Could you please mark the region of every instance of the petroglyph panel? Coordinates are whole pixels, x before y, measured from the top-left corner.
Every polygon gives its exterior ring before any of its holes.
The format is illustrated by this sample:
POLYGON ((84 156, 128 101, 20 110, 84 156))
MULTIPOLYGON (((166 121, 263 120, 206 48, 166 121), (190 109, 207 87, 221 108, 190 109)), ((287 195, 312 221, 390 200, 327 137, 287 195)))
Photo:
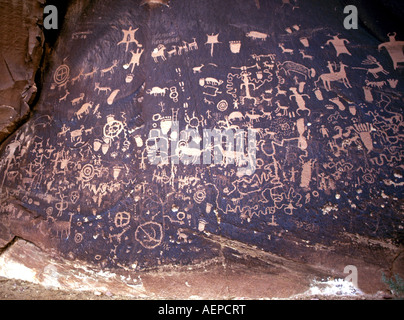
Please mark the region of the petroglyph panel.
POLYGON ((311 5, 303 1, 213 1, 203 5, 196 1, 170 1, 169 5, 149 12, 139 1, 99 1, 87 7, 94 12, 63 31, 34 117, 12 136, 2 150, 0 184, 2 190, 0 224, 16 235, 38 234, 44 243, 48 240, 66 257, 83 259, 102 266, 141 269, 169 264, 190 264, 219 256, 218 246, 206 239, 212 234, 240 241, 269 252, 297 259, 312 246, 319 244, 326 246, 341 240, 341 233, 358 234, 397 244, 404 226, 399 204, 403 191, 403 95, 402 58, 395 48, 403 48, 404 33, 392 32, 385 35, 385 43, 362 37, 360 31, 344 30, 342 7, 340 24, 327 18, 327 8, 323 15, 305 16, 311 5), (21 230, 18 225, 26 220, 33 221, 21 230))

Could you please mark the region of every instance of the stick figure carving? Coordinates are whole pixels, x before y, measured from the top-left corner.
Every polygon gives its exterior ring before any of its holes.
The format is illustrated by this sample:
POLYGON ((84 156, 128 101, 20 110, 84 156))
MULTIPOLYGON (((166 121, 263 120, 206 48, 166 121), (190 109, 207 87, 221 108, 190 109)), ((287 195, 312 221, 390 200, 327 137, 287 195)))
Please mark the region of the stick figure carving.
POLYGON ((214 44, 216 44, 221 43, 218 40, 219 33, 215 35, 212 33, 211 35, 207 35, 208 39, 207 37, 207 43, 206 41, 205 46, 206 44, 210 44, 211 45, 211 49, 210 53, 212 58, 213 56, 214 44))
POLYGON ((130 43, 135 43, 138 47, 142 47, 142 44, 139 43, 135 37, 135 34, 136 32, 139 28, 134 29, 130 26, 128 30, 121 29, 124 35, 123 34, 123 38, 120 42, 116 43, 119 45, 122 44, 126 44, 126 48, 125 52, 127 52, 130 43))
POLYGON ((385 48, 389 54, 393 62, 393 65, 394 69, 397 69, 398 63, 404 63, 404 55, 403 51, 404 45, 404 41, 396 41, 395 36, 396 38, 396 33, 394 32, 388 34, 389 40, 388 42, 385 42, 379 45, 378 48, 379 52, 382 48, 385 48))
POLYGON ((311 111, 310 109, 306 108, 304 98, 302 97, 306 97, 310 99, 310 96, 306 94, 302 94, 298 93, 297 88, 293 87, 289 88, 289 90, 293 93, 289 98, 291 101, 292 97, 294 97, 298 106, 296 113, 300 115, 299 111, 308 111, 308 115, 310 115, 311 111))
POLYGON ((346 39, 340 39, 337 34, 331 39, 326 42, 326 45, 332 44, 334 47, 335 48, 337 57, 341 54, 346 54, 351 55, 351 54, 348 50, 345 45, 345 43, 351 43, 346 39))

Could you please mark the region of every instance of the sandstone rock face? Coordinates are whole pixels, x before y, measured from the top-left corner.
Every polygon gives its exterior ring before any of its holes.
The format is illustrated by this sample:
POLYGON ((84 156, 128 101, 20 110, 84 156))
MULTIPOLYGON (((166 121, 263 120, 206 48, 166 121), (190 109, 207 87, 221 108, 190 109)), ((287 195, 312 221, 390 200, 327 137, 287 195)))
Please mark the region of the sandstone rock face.
POLYGON ((364 36, 364 30, 347 30, 343 28, 344 13, 339 2, 315 5, 301 1, 293 6, 287 1, 174 1, 151 8, 138 1, 104 1, 73 1, 66 18, 67 22, 50 62, 50 69, 34 116, 16 132, 2 150, 0 237, 3 246, 16 236, 32 242, 45 249, 52 249, 65 258, 81 260, 100 267, 138 271, 173 265, 193 265, 224 258, 243 256, 243 247, 331 270, 343 270, 346 265, 357 265, 364 286, 369 275, 380 280, 380 270, 389 270, 403 243, 402 187, 403 183, 403 90, 401 60, 390 48, 402 48, 404 35, 393 30, 380 40, 364 36))
POLYGON ((43 0, 22 1, 17 1, 5 0, 0 5, 0 25, 2 31, 0 35, 0 72, 1 76, 0 87, 0 142, 12 133, 23 118, 27 117, 30 111, 29 104, 33 103, 37 90, 37 86, 35 82, 35 76, 40 64, 42 56, 44 39, 40 24, 42 24, 43 10, 43 0))

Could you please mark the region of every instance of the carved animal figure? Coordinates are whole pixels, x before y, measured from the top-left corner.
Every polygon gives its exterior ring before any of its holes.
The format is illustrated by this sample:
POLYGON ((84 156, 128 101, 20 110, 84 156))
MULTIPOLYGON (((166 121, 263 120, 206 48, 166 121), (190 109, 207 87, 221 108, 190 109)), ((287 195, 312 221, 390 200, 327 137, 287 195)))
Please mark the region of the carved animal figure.
POLYGON ((268 34, 256 31, 251 31, 246 34, 246 38, 247 37, 254 39, 265 40, 270 36, 268 34))
POLYGON ((75 98, 76 99, 71 100, 72 105, 74 106, 83 100, 85 95, 84 93, 80 93, 79 97, 75 98))
POLYGON ((330 84, 333 80, 334 81, 342 80, 346 88, 352 88, 347 77, 345 69, 346 65, 341 62, 340 63, 340 71, 337 72, 327 73, 320 75, 318 79, 314 82, 317 85, 318 80, 322 80, 324 86, 327 91, 331 90, 330 84))
POLYGON ((300 54, 301 54, 303 59, 308 58, 306 59, 313 60, 314 57, 310 55, 305 54, 304 50, 303 49, 299 49, 300 54))
POLYGON ((71 140, 71 142, 74 142, 78 137, 80 141, 84 128, 84 125, 81 125, 80 128, 70 132, 71 140))
POLYGON ((178 238, 179 240, 183 240, 186 244, 188 241, 188 234, 187 236, 184 232, 183 234, 183 229, 178 229, 177 232, 178 238))
POLYGON ((160 44, 152 51, 151 55, 155 62, 158 63, 158 59, 159 57, 164 61, 166 61, 167 60, 165 56, 165 52, 166 48, 164 45, 160 44))
POLYGON ((86 103, 82 105, 80 109, 76 112, 73 114, 79 119, 81 119, 83 114, 89 114, 90 109, 93 107, 93 103, 91 101, 90 103, 86 103))
POLYGON ((172 46, 172 50, 168 51, 167 52, 169 58, 173 56, 173 55, 177 55, 177 51, 176 47, 177 48, 176 46, 172 46))
POLYGON ((67 90, 66 91, 66 92, 64 96, 60 98, 59 97, 59 102, 64 101, 66 101, 67 96, 71 93, 67 90))
POLYGON ((201 70, 204 66, 204 64, 202 64, 199 66, 191 68, 193 69, 193 73, 201 73, 201 70))
POLYGON ((68 239, 70 235, 71 225, 72 218, 74 214, 75 213, 69 213, 70 218, 69 221, 54 221, 56 220, 52 217, 48 217, 53 221, 50 224, 50 228, 54 231, 56 231, 56 236, 62 238, 63 238, 63 235, 65 235, 65 239, 68 239))
POLYGON ((252 113, 248 113, 247 111, 246 116, 247 117, 248 117, 253 124, 254 121, 258 121, 261 117, 263 115, 252 113))
POLYGON ((114 73, 114 69, 117 65, 118 64, 118 60, 113 60, 113 64, 109 67, 101 70, 101 76, 103 76, 107 73, 111 73, 112 74, 114 73))
POLYGON ((276 108, 275 113, 279 113, 278 112, 284 115, 285 117, 287 114, 287 112, 289 107, 287 106, 283 106, 281 105, 279 100, 274 103, 277 105, 277 110, 276 108))
POLYGON ((205 84, 210 85, 218 86, 222 84, 223 82, 222 80, 218 80, 214 78, 210 77, 206 77, 208 78, 201 78, 199 81, 200 86, 204 86, 205 84))
POLYGON ((84 79, 86 79, 90 77, 91 78, 93 78, 94 74, 98 71, 98 69, 96 66, 92 71, 83 75, 84 77, 84 79))
POLYGON ((192 38, 193 40, 193 42, 189 43, 188 42, 188 47, 189 51, 196 50, 198 50, 198 45, 196 41, 196 38, 192 38))
POLYGON ((278 70, 283 69, 287 75, 290 75, 290 72, 294 72, 302 75, 306 78, 305 79, 314 77, 316 73, 314 68, 310 68, 310 69, 303 65, 292 61, 285 61, 282 63, 278 63, 278 70))
POLYGON ((335 141, 336 144, 337 140, 343 137, 343 129, 339 126, 335 126, 334 129, 335 130, 338 132, 337 134, 333 135, 332 139, 335 141))
POLYGON ((277 92, 275 96, 282 95, 286 96, 287 94, 287 90, 282 90, 281 91, 280 86, 279 84, 275 87, 277 90, 277 92))
POLYGON ((72 84, 73 86, 75 82, 79 80, 80 80, 81 76, 83 76, 83 71, 85 70, 81 69, 78 75, 75 77, 71 79, 72 84))
POLYGON ((380 89, 385 85, 386 85, 386 82, 384 81, 370 81, 366 79, 365 82, 367 86, 372 87, 376 87, 380 89))
POLYGON ((153 87, 152 89, 148 89, 146 92, 147 94, 156 96, 158 95, 165 96, 166 92, 167 89, 168 91, 168 88, 166 87, 162 88, 158 87, 153 87))
POLYGON ((374 77, 374 78, 378 78, 378 73, 380 72, 386 75, 390 72, 388 72, 385 70, 384 69, 380 63, 374 57, 370 55, 368 55, 366 60, 363 61, 362 64, 367 65, 373 65, 373 64, 377 65, 377 67, 368 69, 367 72, 367 73, 371 73, 374 77))
POLYGON ((244 118, 243 114, 242 113, 238 111, 234 111, 229 114, 228 119, 229 121, 238 120, 243 120, 244 118))
POLYGON ((278 46, 282 49, 282 53, 286 53, 293 54, 294 50, 293 49, 285 48, 283 43, 279 43, 278 46))

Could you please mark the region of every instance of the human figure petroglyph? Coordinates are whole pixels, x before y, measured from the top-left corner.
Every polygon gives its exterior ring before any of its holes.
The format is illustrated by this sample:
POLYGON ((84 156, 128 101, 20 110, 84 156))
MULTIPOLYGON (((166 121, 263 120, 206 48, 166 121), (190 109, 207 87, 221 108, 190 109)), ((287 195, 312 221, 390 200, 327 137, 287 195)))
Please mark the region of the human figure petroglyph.
POLYGON ((130 26, 128 30, 122 29, 123 34, 123 38, 119 43, 118 41, 117 45, 124 44, 126 45, 126 49, 125 52, 127 52, 129 47, 130 42, 131 43, 135 43, 138 47, 142 48, 142 44, 139 43, 135 37, 135 33, 137 32, 139 28, 133 29, 132 30, 132 26, 130 26))
POLYGON ((216 34, 216 35, 212 33, 211 35, 207 35, 207 41, 204 45, 209 44, 211 45, 211 49, 210 52, 212 58, 213 56, 214 45, 217 44, 221 43, 218 39, 219 33, 216 34))
POLYGON ((57 133, 57 137, 61 137, 62 135, 65 136, 66 134, 70 129, 71 128, 67 127, 65 123, 64 123, 61 128, 61 131, 57 133))
POLYGON ((310 109, 306 108, 304 97, 306 97, 310 99, 310 96, 306 94, 302 94, 298 93, 297 88, 293 87, 290 87, 289 90, 292 91, 293 94, 289 96, 290 101, 294 96, 296 102, 298 106, 296 113, 300 115, 299 111, 308 111, 308 115, 310 115, 311 111, 310 109))
POLYGON ((328 45, 332 44, 336 51, 337 58, 340 54, 346 54, 351 55, 351 54, 348 50, 345 45, 345 43, 349 44, 350 42, 346 39, 341 39, 337 36, 339 35, 336 35, 326 42, 326 45, 328 45))
POLYGON ((324 126, 326 125, 322 124, 320 130, 321 135, 322 133, 323 138, 325 138, 329 137, 329 130, 324 126))
POLYGON ((177 55, 177 46, 173 45, 171 50, 169 51, 167 51, 168 57, 171 58, 172 56, 177 55))
POLYGON ((403 51, 404 45, 404 41, 398 41, 395 39, 396 35, 396 31, 388 34, 389 40, 388 42, 384 42, 378 46, 379 53, 383 47, 384 48, 385 48, 389 54, 391 59, 393 63, 393 68, 397 70, 398 64, 399 63, 404 63, 404 55, 403 51))
MULTIPOLYGON (((250 80, 251 73, 246 70, 252 68, 257 68, 257 64, 255 64, 255 65, 247 67, 248 66, 236 67, 232 67, 232 69, 240 69, 241 71, 239 78, 240 77, 242 81, 242 83, 240 86, 241 91, 244 87, 245 93, 245 95, 241 96, 240 97, 241 103, 244 104, 245 99, 250 99, 254 100, 254 106, 255 104, 256 106, 258 98, 256 97, 251 96, 250 86, 251 87, 253 91, 257 89, 254 83, 250 80)), ((229 74, 228 76, 228 84, 229 82, 229 74)))

